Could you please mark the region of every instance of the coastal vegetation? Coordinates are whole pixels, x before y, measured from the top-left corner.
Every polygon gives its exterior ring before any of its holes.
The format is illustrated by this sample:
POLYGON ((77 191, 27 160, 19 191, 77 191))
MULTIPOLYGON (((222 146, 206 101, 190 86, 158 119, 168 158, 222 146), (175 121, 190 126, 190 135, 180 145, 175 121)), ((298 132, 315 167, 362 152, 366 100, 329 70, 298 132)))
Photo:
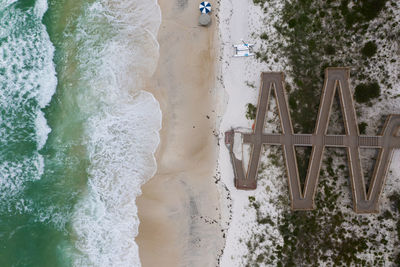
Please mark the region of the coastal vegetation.
POLYGON ((304 184, 306 179, 310 156, 311 155, 312 147, 309 147, 295 146, 295 151, 297 164, 299 172, 298 171, 301 187, 302 188, 304 188, 304 184))
MULTIPOLYGON (((400 36, 399 20, 392 11, 400 7, 396 0, 369 0, 365 1, 345 0, 338 1, 306 0, 284 1, 280 14, 280 19, 273 25, 279 38, 271 38, 267 28, 258 33, 262 46, 256 53, 257 59, 269 65, 276 64, 273 55, 286 58, 285 74, 291 78, 287 80, 289 103, 295 133, 312 133, 314 129, 326 67, 350 66, 352 87, 356 90, 354 96, 358 115, 365 108, 373 108, 377 98, 381 98, 381 92, 386 92, 392 88, 389 70, 386 66, 388 62, 397 62, 396 55, 392 53, 380 53, 380 50, 389 51, 390 44, 400 36)), ((248 250, 244 263, 248 266, 272 265, 279 266, 319 266, 323 265, 344 266, 383 266, 391 263, 400 265, 400 191, 396 189, 385 197, 386 201, 379 214, 357 215, 353 210, 346 150, 328 148, 325 152, 315 199, 315 209, 311 211, 291 211, 284 166, 282 157, 273 151, 268 154, 269 164, 266 169, 272 167, 281 167, 282 173, 276 174, 273 179, 282 179, 282 188, 277 188, 280 195, 274 203, 278 213, 271 214, 263 208, 265 195, 257 195, 249 197, 249 207, 256 213, 256 224, 251 235, 245 242, 248 250)), ((296 149, 300 176, 303 184, 308 166, 309 149, 296 149)), ((253 0, 254 4, 261 7, 266 14, 270 6, 277 2, 270 0, 253 0)), ((359 125, 360 134, 365 134, 368 127, 378 132, 377 128, 363 121, 359 125)), ((272 178, 263 172, 259 176, 260 181, 272 178)), ((333 128, 340 127, 340 120, 333 120, 333 128)), ((340 109, 336 109, 331 116, 339 116, 340 109)))
POLYGON ((363 135, 366 134, 366 129, 368 125, 366 122, 362 122, 358 124, 359 132, 359 133, 363 135))
POLYGON ((246 118, 250 120, 254 120, 256 118, 256 114, 257 108, 256 106, 250 103, 247 104, 246 118))
POLYGON ((369 101, 380 96, 380 89, 379 85, 376 81, 368 84, 360 84, 355 87, 355 91, 354 96, 356 101, 360 103, 364 103, 369 101))
POLYGON ((374 55, 377 51, 377 45, 372 41, 368 41, 364 46, 361 51, 362 55, 366 57, 370 57, 374 55))

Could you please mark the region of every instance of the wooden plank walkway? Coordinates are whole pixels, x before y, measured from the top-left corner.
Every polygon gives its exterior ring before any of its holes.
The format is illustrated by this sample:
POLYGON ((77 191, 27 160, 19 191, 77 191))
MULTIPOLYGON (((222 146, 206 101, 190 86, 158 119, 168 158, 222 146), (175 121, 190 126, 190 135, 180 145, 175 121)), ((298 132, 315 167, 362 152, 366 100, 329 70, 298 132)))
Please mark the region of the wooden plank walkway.
POLYGON ((358 128, 352 93, 349 87, 349 68, 328 68, 325 73, 325 80, 315 129, 313 134, 294 134, 285 90, 283 73, 274 72, 262 73, 261 89, 259 95, 254 129, 252 133, 243 133, 243 142, 253 145, 248 170, 245 175, 242 161, 237 159, 233 152, 233 138, 229 148, 234 170, 235 180, 235 186, 239 189, 255 189, 257 185, 256 178, 262 144, 273 145, 282 145, 287 173, 292 210, 308 210, 314 208, 314 200, 323 154, 325 147, 344 147, 347 151, 351 184, 353 195, 354 210, 359 213, 367 213, 378 212, 378 203, 393 152, 394 148, 400 148, 400 115, 389 115, 383 128, 381 135, 375 136, 360 136, 358 128), (367 193, 360 161, 359 147, 379 149, 379 153, 368 192, 367 193), (330 112, 336 91, 338 92, 346 131, 346 135, 327 135, 330 112), (263 134, 264 125, 269 102, 269 96, 274 89, 277 102, 282 134, 263 134), (304 189, 301 189, 295 153, 295 146, 312 146, 312 151, 304 189))

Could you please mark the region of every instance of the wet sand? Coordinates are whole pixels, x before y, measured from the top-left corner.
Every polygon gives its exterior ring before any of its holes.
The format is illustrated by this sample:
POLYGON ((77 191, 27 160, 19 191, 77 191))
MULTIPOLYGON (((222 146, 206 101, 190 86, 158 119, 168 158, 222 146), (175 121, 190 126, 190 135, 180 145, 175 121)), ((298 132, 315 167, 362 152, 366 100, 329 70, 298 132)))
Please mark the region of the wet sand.
POLYGON ((137 200, 140 221, 139 234, 136 239, 138 245, 142 266, 215 266, 223 245, 223 240, 220 223, 219 197, 214 177, 218 150, 217 140, 214 135, 216 116, 215 109, 217 102, 215 87, 217 45, 216 18, 212 14, 212 25, 206 28, 198 26, 198 2, 181 0, 175 1, 159 0, 162 12, 162 22, 158 35, 160 46, 160 56, 157 69, 147 87, 160 103, 163 116, 160 145, 156 154, 158 169, 156 175, 147 182, 142 188, 143 193, 137 200))

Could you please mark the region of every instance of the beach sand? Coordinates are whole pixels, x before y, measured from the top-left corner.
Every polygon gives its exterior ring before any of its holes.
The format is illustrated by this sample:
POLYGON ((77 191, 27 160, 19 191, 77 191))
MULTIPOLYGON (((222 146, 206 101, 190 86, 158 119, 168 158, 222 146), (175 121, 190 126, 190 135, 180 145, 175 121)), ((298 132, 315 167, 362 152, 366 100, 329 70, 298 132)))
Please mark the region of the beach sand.
POLYGON ((137 199, 138 213, 140 221, 139 234, 136 239, 138 245, 142 266, 216 266, 224 244, 224 240, 220 224, 219 194, 215 182, 216 165, 218 150, 218 140, 215 135, 217 95, 215 87, 218 48, 216 29, 216 18, 212 14, 212 25, 206 28, 198 26, 198 2, 185 0, 174 1, 160 0, 159 4, 162 11, 162 22, 158 35, 160 46, 160 56, 157 69, 147 87, 160 103, 163 116, 162 129, 160 133, 161 140, 156 156, 158 167, 157 174, 142 187, 143 194, 137 199))

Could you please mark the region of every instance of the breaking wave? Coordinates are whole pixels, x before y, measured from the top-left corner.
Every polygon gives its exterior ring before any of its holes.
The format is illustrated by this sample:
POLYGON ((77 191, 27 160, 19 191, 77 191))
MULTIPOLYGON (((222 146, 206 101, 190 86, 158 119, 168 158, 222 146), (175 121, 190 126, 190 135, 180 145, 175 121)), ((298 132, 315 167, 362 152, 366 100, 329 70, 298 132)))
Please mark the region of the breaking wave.
POLYGON ((128 1, 101 0, 85 5, 83 14, 78 18, 76 30, 73 35, 73 42, 79 44, 76 56, 80 74, 78 102, 80 112, 87 118, 84 134, 90 165, 88 172, 88 188, 82 199, 76 205, 72 223, 76 238, 76 246, 81 253, 75 257, 75 266, 140 266, 138 249, 134 239, 138 231, 138 221, 135 199, 140 193, 140 186, 156 172, 156 165, 154 154, 159 142, 159 131, 161 127, 161 111, 158 103, 151 94, 143 91, 146 81, 154 72, 157 62, 159 49, 156 36, 161 19, 159 7, 155 1, 142 0, 128 1))

